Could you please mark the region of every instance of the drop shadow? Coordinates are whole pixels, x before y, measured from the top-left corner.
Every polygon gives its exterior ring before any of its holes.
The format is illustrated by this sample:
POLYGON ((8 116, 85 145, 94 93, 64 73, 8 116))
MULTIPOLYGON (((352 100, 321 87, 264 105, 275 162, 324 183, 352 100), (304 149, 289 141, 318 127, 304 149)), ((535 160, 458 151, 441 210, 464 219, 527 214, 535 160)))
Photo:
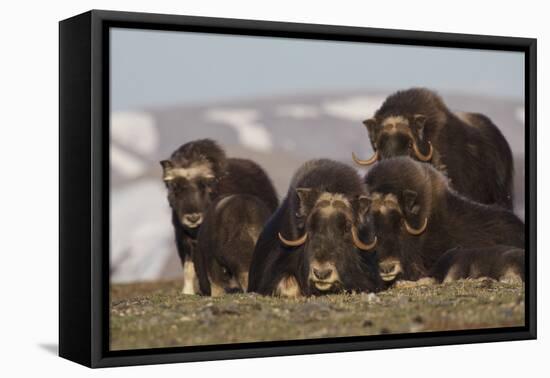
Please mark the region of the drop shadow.
POLYGON ((37 345, 39 346, 39 347, 49 353, 57 356, 59 352, 59 348, 58 344, 50 343, 42 343, 37 345))

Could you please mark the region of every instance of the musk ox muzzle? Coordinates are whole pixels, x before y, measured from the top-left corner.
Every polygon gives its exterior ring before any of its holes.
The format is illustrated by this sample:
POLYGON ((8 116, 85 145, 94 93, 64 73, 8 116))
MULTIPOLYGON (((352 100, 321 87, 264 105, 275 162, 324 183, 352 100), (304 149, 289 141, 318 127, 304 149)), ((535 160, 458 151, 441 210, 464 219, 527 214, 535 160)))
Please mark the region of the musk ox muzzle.
POLYGON ((341 284, 339 275, 338 270, 335 264, 331 262, 321 262, 314 260, 310 265, 310 269, 308 278, 311 283, 315 288, 321 292, 325 292, 336 291, 340 288, 341 284))

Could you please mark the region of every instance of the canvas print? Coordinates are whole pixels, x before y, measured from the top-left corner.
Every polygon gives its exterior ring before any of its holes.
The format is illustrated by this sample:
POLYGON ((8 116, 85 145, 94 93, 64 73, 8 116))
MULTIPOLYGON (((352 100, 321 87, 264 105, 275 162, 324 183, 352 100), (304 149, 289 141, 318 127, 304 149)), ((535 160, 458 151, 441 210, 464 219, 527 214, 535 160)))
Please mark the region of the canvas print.
POLYGON ((111 351, 208 345, 503 328, 525 326, 525 58, 522 52, 451 48, 115 28, 110 28, 110 252, 109 345, 111 351))

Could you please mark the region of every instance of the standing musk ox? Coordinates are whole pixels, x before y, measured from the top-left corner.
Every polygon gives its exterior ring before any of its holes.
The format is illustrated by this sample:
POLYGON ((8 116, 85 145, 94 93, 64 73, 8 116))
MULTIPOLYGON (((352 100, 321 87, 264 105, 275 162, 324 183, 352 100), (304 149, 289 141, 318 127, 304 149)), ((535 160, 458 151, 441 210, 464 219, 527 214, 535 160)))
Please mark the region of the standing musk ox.
POLYGON ((513 161, 510 147, 499 129, 485 115, 473 113, 452 113, 438 95, 426 89, 415 88, 395 93, 388 97, 372 118, 364 121, 375 154, 368 160, 359 160, 353 152, 352 156, 355 162, 361 165, 369 165, 379 160, 399 156, 409 156, 419 161, 428 162, 447 175, 453 188, 462 194, 478 202, 486 204, 497 204, 508 209, 513 209, 513 161))
POLYGON ((322 159, 309 161, 299 168, 292 180, 286 197, 278 209, 269 220, 260 235, 254 251, 249 277, 249 290, 265 295, 293 297, 348 291, 378 291, 382 285, 377 269, 377 262, 374 250, 377 241, 358 228, 360 222, 357 216, 361 211, 363 204, 364 185, 354 169, 344 164, 329 160, 322 159))
POLYGON ((524 223, 510 211, 494 205, 486 205, 475 202, 459 194, 449 186, 447 178, 429 164, 421 163, 407 157, 399 157, 382 161, 371 168, 365 177, 366 189, 370 200, 364 220, 364 226, 377 236, 378 242, 376 249, 378 255, 380 273, 384 281, 391 283, 398 279, 415 280, 427 276, 442 254, 453 248, 486 248, 500 245, 520 248, 524 248, 524 223))
POLYGON ((163 180, 167 188, 169 204, 172 210, 172 219, 178 253, 181 260, 184 273, 183 294, 196 294, 198 285, 193 260, 193 252, 196 246, 196 238, 205 213, 212 201, 221 196, 232 194, 246 194, 255 195, 263 201, 271 212, 278 207, 278 200, 272 183, 262 168, 250 160, 227 158, 224 151, 213 141, 208 139, 203 139, 184 144, 174 152, 169 159, 160 162, 163 169, 163 180))
POLYGON ((256 196, 237 194, 222 197, 216 200, 209 208, 200 229, 197 240, 197 248, 194 254, 194 259, 200 290, 203 295, 219 296, 228 293, 242 293, 247 291, 248 285, 248 274, 256 242, 265 223, 272 213, 265 203, 256 196))

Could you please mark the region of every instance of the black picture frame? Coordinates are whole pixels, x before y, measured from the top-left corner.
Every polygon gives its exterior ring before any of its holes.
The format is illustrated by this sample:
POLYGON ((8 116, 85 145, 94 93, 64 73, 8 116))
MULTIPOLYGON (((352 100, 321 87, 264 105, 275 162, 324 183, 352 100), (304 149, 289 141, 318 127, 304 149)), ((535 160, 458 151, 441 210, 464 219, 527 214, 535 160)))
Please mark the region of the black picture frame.
POLYGON ((396 30, 184 16, 92 10, 59 23, 59 99, 60 155, 59 296, 59 356, 90 367, 99 367, 242 358, 395 348, 532 339, 536 338, 536 59, 536 39, 396 30), (525 146, 526 224, 528 230, 525 296, 526 314, 524 327, 418 333, 412 334, 347 337, 331 339, 302 340, 120 351, 109 351, 109 137, 109 29, 113 27, 279 37, 410 45, 516 51, 525 53, 525 146))

